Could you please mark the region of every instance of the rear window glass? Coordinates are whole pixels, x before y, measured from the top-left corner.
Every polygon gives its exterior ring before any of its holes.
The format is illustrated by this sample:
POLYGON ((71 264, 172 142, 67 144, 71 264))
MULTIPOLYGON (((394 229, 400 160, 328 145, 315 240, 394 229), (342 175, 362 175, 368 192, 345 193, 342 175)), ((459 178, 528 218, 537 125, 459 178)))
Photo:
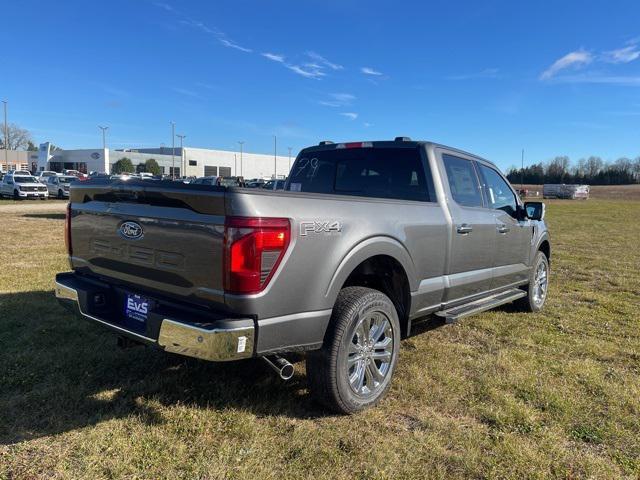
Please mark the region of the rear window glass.
POLYGON ((368 148, 339 149, 302 153, 292 168, 286 190, 296 191, 360 196, 423 201, 431 201, 432 184, 430 178, 426 178, 419 148, 379 148, 368 148))

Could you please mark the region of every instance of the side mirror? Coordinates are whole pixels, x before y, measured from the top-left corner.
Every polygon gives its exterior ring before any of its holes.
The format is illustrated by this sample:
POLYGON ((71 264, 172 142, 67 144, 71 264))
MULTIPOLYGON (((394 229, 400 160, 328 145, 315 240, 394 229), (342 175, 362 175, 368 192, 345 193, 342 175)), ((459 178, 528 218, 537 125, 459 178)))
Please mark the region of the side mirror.
POLYGON ((545 213, 545 204, 542 202, 525 202, 524 207, 526 215, 526 218, 533 220, 537 220, 539 221, 544 219, 545 213))

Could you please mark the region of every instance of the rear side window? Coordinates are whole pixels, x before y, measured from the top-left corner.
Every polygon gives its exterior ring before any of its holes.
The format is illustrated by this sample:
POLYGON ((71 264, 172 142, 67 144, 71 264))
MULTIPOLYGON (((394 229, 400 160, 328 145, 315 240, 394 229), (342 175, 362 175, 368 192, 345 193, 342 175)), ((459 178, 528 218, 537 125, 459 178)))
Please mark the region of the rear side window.
POLYGON ((370 148, 337 149, 303 153, 291 170, 287 190, 296 191, 360 196, 421 201, 434 201, 433 190, 430 174, 426 178, 419 148, 376 147, 370 148))
POLYGON ((483 207, 483 203, 479 180, 472 162, 468 160, 447 154, 442 156, 451 193, 455 202, 462 206, 475 207, 483 207))

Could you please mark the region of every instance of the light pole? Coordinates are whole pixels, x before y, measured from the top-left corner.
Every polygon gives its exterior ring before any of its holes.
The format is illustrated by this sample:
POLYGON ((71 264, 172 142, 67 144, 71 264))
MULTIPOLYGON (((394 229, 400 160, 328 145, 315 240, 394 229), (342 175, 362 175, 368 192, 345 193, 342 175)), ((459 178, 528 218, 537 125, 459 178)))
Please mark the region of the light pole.
POLYGON ((183 139, 187 136, 185 135, 178 134, 177 137, 180 138, 180 143, 181 163, 181 172, 183 176, 186 175, 186 165, 184 156, 183 145, 183 139))
MULTIPOLYGON (((274 137, 274 180, 276 180, 277 180, 277 154, 276 156, 277 148, 277 138, 275 134, 274 137)), ((275 191, 276 182, 274 181, 274 189, 275 191)))
POLYGON ((291 155, 292 147, 288 147, 288 153, 289 169, 289 173, 291 169, 291 155))
POLYGON ((240 146, 240 176, 244 175, 243 174, 243 144, 246 142, 242 141, 238 141, 238 142, 240 146))
POLYGON ((175 122, 171 121, 170 123, 172 128, 172 170, 171 175, 173 181, 175 178, 175 122))
POLYGON ((521 190, 523 190, 524 176, 524 149, 522 149, 521 158, 521 190))
POLYGON ((106 132, 109 128, 109 126, 98 126, 98 128, 102 130, 103 148, 103 150, 106 150, 106 132))
POLYGON ((5 158, 6 170, 7 174, 9 172, 8 151, 9 147, 8 143, 8 135, 7 112, 7 101, 3 99, 4 109, 4 136, 5 158))

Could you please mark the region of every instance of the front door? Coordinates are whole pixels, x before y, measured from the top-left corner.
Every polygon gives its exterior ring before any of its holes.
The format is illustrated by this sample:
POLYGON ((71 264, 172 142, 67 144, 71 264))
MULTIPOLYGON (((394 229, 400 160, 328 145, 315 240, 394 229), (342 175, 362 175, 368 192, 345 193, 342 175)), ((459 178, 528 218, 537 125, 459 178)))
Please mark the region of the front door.
POLYGON ((494 262, 496 231, 496 221, 493 211, 485 208, 478 173, 473 161, 457 155, 442 153, 442 161, 446 178, 445 188, 448 186, 447 201, 452 218, 451 247, 447 276, 448 284, 445 294, 444 302, 456 301, 490 290, 492 280, 492 267, 494 262))
POLYGON ((523 282, 528 280, 531 244, 533 232, 533 227, 530 221, 525 219, 519 220, 517 212, 518 199, 507 182, 498 171, 491 166, 478 162, 477 164, 487 203, 494 213, 497 234, 493 273, 492 289, 523 282))

